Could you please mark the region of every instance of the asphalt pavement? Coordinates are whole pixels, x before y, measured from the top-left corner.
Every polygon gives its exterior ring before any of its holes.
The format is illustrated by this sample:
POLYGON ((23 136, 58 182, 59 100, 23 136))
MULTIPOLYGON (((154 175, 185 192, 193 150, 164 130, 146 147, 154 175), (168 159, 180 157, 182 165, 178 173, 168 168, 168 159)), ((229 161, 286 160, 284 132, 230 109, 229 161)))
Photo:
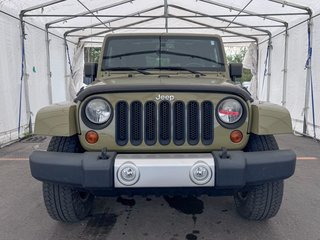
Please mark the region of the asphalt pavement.
POLYGON ((284 149, 289 148, 295 150, 298 156, 296 174, 285 182, 285 193, 281 209, 276 217, 264 222, 253 222, 244 220, 237 215, 232 197, 210 197, 206 196, 185 198, 179 197, 157 197, 153 196, 129 198, 125 196, 114 198, 96 198, 92 216, 80 223, 74 224, 63 224, 50 219, 44 207, 41 188, 42 184, 31 177, 29 168, 28 155, 35 149, 45 149, 50 138, 40 137, 28 139, 22 141, 0 149, 0 240, 56 240, 60 239, 77 240, 131 239, 136 240, 153 239, 170 240, 189 239, 187 240, 205 239, 234 240, 241 239, 256 240, 320 240, 320 144, 308 138, 289 135, 282 135, 277 137, 280 148, 284 149))

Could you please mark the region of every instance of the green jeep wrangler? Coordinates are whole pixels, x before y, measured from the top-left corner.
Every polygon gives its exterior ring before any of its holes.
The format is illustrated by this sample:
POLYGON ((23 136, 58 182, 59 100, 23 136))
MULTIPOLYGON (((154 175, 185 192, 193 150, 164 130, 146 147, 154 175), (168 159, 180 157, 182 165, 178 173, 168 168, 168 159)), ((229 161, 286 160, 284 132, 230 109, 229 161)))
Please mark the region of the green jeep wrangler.
POLYGON ((99 64, 89 63, 85 65, 85 78, 93 83, 80 90, 73 102, 65 104, 55 104, 41 109, 36 116, 35 134, 53 136, 46 151, 34 151, 30 157, 30 166, 33 177, 43 182, 43 191, 44 201, 49 214, 53 219, 63 222, 75 222, 84 219, 92 209, 94 196, 147 195, 227 195, 234 196, 236 208, 242 217, 252 220, 263 220, 275 216, 280 207, 283 194, 284 180, 294 174, 296 157, 292 150, 279 150, 274 134, 292 133, 290 113, 284 108, 267 102, 254 101, 248 91, 235 84, 235 79, 242 76, 242 64, 227 64, 226 58, 221 37, 214 35, 176 34, 112 34, 105 37, 99 64))

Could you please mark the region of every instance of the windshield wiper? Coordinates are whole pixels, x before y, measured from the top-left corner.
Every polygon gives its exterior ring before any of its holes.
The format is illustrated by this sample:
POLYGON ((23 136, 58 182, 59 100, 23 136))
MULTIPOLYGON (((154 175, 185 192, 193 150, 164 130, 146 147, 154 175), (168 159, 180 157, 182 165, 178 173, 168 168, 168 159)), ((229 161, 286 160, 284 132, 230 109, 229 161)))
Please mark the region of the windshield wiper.
POLYGON ((146 71, 143 69, 138 68, 124 67, 113 67, 109 68, 106 68, 102 70, 105 71, 135 71, 145 75, 150 75, 151 73, 146 71))
POLYGON ((119 58, 130 56, 147 54, 154 53, 159 54, 157 55, 164 54, 173 55, 186 57, 197 58, 205 61, 212 62, 221 66, 224 66, 224 62, 219 62, 214 59, 212 59, 196 55, 192 54, 181 53, 177 52, 162 50, 152 50, 148 51, 143 51, 126 53, 117 55, 109 56, 104 56, 103 59, 106 60, 106 59, 119 58))
POLYGON ((176 66, 170 66, 168 67, 151 68, 143 68, 139 70, 150 70, 154 69, 163 70, 174 70, 187 71, 191 73, 196 74, 203 76, 205 76, 207 75, 203 73, 198 71, 193 70, 188 68, 176 66))

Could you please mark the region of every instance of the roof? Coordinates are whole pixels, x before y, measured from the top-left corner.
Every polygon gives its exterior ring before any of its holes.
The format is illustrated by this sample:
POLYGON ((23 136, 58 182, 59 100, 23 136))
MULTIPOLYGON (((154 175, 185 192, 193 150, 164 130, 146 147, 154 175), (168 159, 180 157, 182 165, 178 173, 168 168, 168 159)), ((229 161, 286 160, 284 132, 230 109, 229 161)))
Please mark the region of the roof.
POLYGON ((297 23, 307 20, 319 12, 320 6, 317 0, 230 0, 113 0, 106 1, 102 0, 30 0, 26 1, 14 0, 0 0, 0 5, 12 10, 16 15, 20 14, 25 21, 35 21, 43 28, 47 27, 50 32, 54 32, 66 37, 68 40, 76 42, 80 41, 101 42, 106 34, 117 33, 150 32, 205 33, 221 35, 225 42, 250 42, 254 41, 261 42, 289 28, 297 23))

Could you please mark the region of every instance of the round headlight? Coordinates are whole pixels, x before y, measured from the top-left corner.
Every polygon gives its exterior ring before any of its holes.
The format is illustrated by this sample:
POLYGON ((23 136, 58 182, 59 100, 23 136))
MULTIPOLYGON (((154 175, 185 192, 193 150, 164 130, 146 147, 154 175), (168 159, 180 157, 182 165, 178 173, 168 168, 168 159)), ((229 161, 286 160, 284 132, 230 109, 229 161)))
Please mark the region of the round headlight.
POLYGON ((112 112, 111 106, 109 104, 106 100, 99 98, 97 98, 90 101, 86 104, 85 110, 85 114, 88 120, 93 123, 96 124, 101 124, 105 123, 110 119, 112 112))
POLYGON ((241 118, 243 114, 243 107, 241 103, 238 100, 234 99, 225 99, 219 104, 218 109, 218 116, 220 120, 224 123, 228 124, 232 124, 238 122, 241 118))

